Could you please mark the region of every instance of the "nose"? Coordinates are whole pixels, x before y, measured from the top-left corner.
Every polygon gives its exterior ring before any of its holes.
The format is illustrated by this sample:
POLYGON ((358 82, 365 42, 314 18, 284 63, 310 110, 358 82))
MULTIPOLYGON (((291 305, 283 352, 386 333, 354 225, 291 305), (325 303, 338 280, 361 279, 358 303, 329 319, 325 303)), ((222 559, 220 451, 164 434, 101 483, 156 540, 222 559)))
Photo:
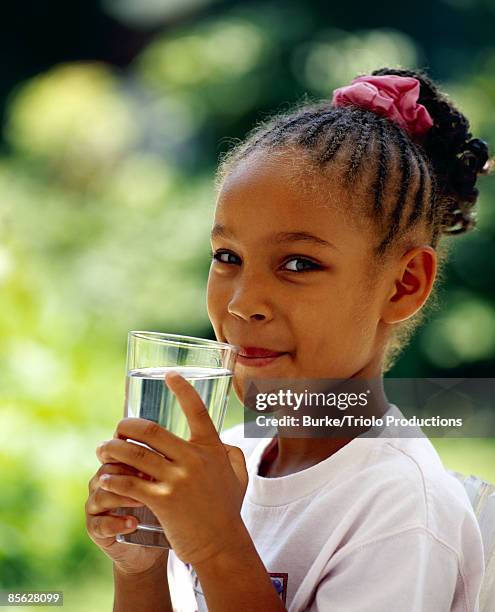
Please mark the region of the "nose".
POLYGON ((272 316, 272 312, 266 298, 267 292, 263 290, 261 284, 255 281, 246 279, 242 284, 237 287, 228 305, 228 311, 232 316, 245 321, 264 321, 269 320, 272 316))
POLYGON ((233 315, 234 317, 242 319, 247 321, 248 320, 265 320, 266 318, 265 314, 260 313, 256 313, 247 316, 243 314, 240 314, 234 310, 229 307, 229 313, 233 315))

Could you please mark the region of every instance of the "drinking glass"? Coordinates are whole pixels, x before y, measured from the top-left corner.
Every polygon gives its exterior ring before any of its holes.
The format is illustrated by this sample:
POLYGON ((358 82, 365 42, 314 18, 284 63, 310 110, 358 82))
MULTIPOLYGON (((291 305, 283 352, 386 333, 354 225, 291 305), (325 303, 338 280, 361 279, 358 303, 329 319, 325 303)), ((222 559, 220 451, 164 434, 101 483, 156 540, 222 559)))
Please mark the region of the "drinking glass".
MULTIPOLYGON (((164 333, 141 331, 132 331, 128 333, 127 367, 124 412, 124 417, 140 417, 158 423, 177 436, 189 441, 190 432, 187 420, 175 396, 163 382, 166 371, 173 370, 179 373, 192 384, 204 403, 217 430, 221 431, 231 388, 234 366, 239 347, 207 339, 164 333)), ((124 507, 116 509, 116 515, 134 515, 138 520, 137 530, 131 533, 116 535, 117 542, 167 548, 171 547, 156 516, 146 507, 136 508, 124 507)), ((147 446, 140 442, 128 439, 127 441, 147 446)))

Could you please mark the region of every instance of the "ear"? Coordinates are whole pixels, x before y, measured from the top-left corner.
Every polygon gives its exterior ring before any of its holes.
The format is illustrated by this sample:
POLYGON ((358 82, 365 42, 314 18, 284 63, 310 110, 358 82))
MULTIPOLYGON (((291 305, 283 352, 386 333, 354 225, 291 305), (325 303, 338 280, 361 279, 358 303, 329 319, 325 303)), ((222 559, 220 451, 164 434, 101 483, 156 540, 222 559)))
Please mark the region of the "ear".
POLYGON ((405 253, 395 269, 395 273, 392 277, 392 285, 382 312, 382 320, 387 323, 397 323, 409 319, 423 306, 431 292, 437 270, 437 259, 435 250, 430 246, 420 246, 412 249, 405 253))

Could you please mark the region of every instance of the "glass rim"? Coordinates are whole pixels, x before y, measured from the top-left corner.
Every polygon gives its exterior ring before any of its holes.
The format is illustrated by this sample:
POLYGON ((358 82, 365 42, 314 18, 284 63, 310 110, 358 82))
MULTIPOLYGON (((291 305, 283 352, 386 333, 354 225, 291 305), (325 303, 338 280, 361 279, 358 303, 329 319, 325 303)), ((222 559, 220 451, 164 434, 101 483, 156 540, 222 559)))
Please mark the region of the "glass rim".
POLYGON ((178 334, 173 334, 164 332, 144 331, 132 330, 128 332, 129 338, 132 336, 140 339, 170 344, 176 346, 181 346, 191 348, 198 348, 215 350, 224 349, 232 350, 236 351, 240 350, 240 346, 214 340, 178 334))

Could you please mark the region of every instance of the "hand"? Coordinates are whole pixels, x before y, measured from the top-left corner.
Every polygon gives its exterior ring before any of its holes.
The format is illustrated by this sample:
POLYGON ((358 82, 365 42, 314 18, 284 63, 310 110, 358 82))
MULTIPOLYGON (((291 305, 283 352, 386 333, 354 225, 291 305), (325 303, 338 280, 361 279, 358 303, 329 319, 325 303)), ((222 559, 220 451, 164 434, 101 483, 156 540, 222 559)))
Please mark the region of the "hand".
POLYGON ((195 389, 179 373, 169 372, 165 379, 166 384, 176 396, 188 422, 191 433, 189 441, 183 440, 155 422, 139 418, 124 418, 118 424, 114 438, 98 448, 100 460, 106 462, 121 462, 147 474, 151 480, 145 480, 133 475, 109 474, 100 485, 107 491, 141 501, 156 515, 175 553, 183 562, 194 564, 236 547, 240 533, 245 533, 240 511, 248 480, 244 457, 241 449, 222 443, 204 404, 195 389), (153 450, 128 442, 127 438, 146 444, 153 450))
POLYGON ((143 503, 134 499, 109 492, 99 486, 99 480, 102 474, 127 475, 137 475, 138 471, 126 465, 115 463, 106 463, 101 466, 89 482, 89 495, 85 505, 86 521, 86 526, 89 536, 102 551, 112 560, 119 571, 125 574, 136 574, 148 571, 158 563, 162 563, 165 571, 168 555, 168 550, 142 546, 119 543, 115 537, 118 533, 130 533, 136 530, 137 519, 129 515, 122 517, 112 514, 111 510, 121 507, 142 507, 143 503), (132 527, 126 527, 126 518, 132 520, 132 527))

